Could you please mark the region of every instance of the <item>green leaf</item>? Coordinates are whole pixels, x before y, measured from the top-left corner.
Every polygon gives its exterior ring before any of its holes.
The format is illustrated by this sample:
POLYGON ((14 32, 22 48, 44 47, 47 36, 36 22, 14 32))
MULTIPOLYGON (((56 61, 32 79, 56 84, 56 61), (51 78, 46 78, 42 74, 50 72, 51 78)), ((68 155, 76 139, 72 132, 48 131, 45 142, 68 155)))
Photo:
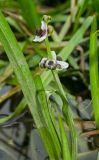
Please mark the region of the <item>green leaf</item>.
POLYGON ((21 33, 22 33, 22 31, 20 27, 15 20, 10 17, 6 17, 7 22, 12 26, 18 31, 21 33))
POLYGON ((15 111, 8 116, 3 118, 0 118, 0 125, 4 125, 2 124, 10 120, 21 113, 25 108, 26 106, 26 102, 24 98, 23 98, 17 107, 15 111))
POLYGON ((93 17, 92 19, 92 17, 88 17, 84 22, 80 29, 79 29, 69 41, 66 46, 67 47, 65 47, 60 51, 59 55, 65 60, 67 60, 69 56, 73 50, 81 41, 83 37, 85 32, 88 28, 92 22, 93 17))
POLYGON ((63 112, 64 118, 66 122, 69 126, 72 139, 72 160, 76 160, 77 158, 77 137, 75 128, 72 114, 70 109, 68 105, 69 104, 66 104, 65 100, 63 97, 63 102, 64 102, 63 106, 63 110, 62 108, 63 112))
POLYGON ((99 13, 99 0, 96 0, 92 1, 92 3, 96 11, 99 13))
MULTIPOLYGON (((53 147, 52 139, 50 137, 49 131, 46 129, 42 121, 42 115, 38 110, 39 106, 37 106, 36 91, 35 85, 31 74, 28 66, 19 46, 19 45, 16 40, 15 37, 6 21, 2 13, 0 11, 0 41, 3 45, 9 59, 13 69, 17 77, 19 83, 23 92, 26 102, 28 105, 33 118, 35 123, 36 123, 36 127, 38 128, 42 138, 48 152, 48 149, 50 144, 51 153, 49 152, 47 153, 50 153, 53 160, 57 152, 56 152, 54 156, 53 148, 56 147, 56 146, 53 147)), ((55 151, 60 148, 59 147, 58 145, 57 148, 55 148, 55 151)), ((59 157, 60 153, 60 151, 58 154, 59 157)), ((55 159, 59 159, 58 157, 55 159)), ((56 141, 55 142, 56 144, 56 141)))
POLYGON ((71 160, 71 156, 69 143, 67 134, 63 124, 63 122, 60 116, 58 116, 58 117, 60 128, 61 139, 62 145, 62 150, 63 160, 71 160))
POLYGON ((37 27, 38 26, 40 25, 40 18, 38 14, 36 9, 36 5, 34 1, 32 0, 18 0, 18 2, 20 6, 22 13, 23 16, 27 23, 27 24, 31 30, 32 31, 34 31, 37 27))
POLYGON ((79 5, 79 9, 77 15, 75 19, 74 28, 74 33, 77 29, 79 24, 79 20, 81 16, 85 10, 89 1, 90 0, 85 1, 87 0, 83 0, 80 6, 79 5))
POLYGON ((10 28, 1 12, 0 13, 0 40, 3 45, 9 59, 13 69, 17 77, 18 81, 19 82, 25 97, 28 105, 29 105, 30 110, 35 121, 38 127, 38 128, 44 125, 42 124, 39 118, 39 116, 37 112, 36 106, 37 106, 35 97, 36 91, 34 82, 32 78, 32 76, 29 70, 29 68, 18 44, 13 33, 12 33, 10 28))
POLYGON ((9 63, 7 61, 1 60, 0 61, 0 68, 5 66, 9 63))
POLYGON ((39 102, 39 106, 40 104, 39 108, 41 108, 42 116, 44 117, 45 125, 47 128, 50 134, 51 138, 50 140, 54 148, 53 153, 54 151, 54 158, 55 156, 57 160, 59 159, 60 160, 60 151, 61 153, 60 147, 59 140, 56 133, 54 126, 51 119, 49 110, 48 105, 47 99, 46 96, 43 85, 41 79, 39 75, 37 75, 35 79, 35 83, 37 91, 37 95, 39 102))
POLYGON ((98 59, 99 58, 97 50, 97 25, 96 18, 94 15, 94 17, 91 29, 90 40, 90 53, 89 57, 90 63, 90 79, 91 91, 92 101, 94 109, 94 112, 96 123, 97 128, 99 128, 99 78, 98 59))
POLYGON ((99 153, 98 151, 97 160, 99 160, 99 153))
POLYGON ((40 134, 41 132, 41 136, 44 142, 45 141, 44 143, 45 147, 46 148, 48 153, 51 160, 59 160, 61 159, 57 156, 57 152, 53 141, 52 137, 50 133, 46 127, 43 127, 39 129, 40 134), (42 135, 42 133, 43 133, 43 134, 42 135))
POLYGON ((35 68, 39 63, 41 59, 42 58, 38 55, 33 55, 35 56, 31 55, 33 56, 29 56, 27 60, 27 62, 30 68, 35 68))
POLYGON ((65 23, 64 24, 59 34, 60 40, 62 40, 68 31, 70 27, 71 23, 71 16, 68 16, 65 23))
POLYGON ((69 106, 67 101, 63 93, 59 91, 56 91, 57 94, 61 97, 63 104, 62 110, 64 118, 69 127, 71 135, 72 141, 72 160, 77 160, 77 137, 75 128, 73 118, 73 116, 70 109, 70 106, 69 106))

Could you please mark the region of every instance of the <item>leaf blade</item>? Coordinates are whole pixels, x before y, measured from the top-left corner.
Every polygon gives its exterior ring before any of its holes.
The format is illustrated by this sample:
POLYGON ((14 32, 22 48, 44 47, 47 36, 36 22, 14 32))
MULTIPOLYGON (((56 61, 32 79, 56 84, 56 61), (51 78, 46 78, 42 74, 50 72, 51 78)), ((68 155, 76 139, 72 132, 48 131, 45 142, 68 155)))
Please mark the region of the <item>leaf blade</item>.
POLYGON ((96 122, 96 125, 99 129, 99 108, 98 110, 99 104, 99 87, 98 89, 99 85, 99 76, 98 63, 98 59, 97 44, 97 34, 96 29, 97 31, 97 25, 96 18, 94 15, 94 17, 91 29, 90 40, 90 52, 89 56, 90 66, 90 78, 91 92, 92 100, 94 111, 95 118, 96 122))

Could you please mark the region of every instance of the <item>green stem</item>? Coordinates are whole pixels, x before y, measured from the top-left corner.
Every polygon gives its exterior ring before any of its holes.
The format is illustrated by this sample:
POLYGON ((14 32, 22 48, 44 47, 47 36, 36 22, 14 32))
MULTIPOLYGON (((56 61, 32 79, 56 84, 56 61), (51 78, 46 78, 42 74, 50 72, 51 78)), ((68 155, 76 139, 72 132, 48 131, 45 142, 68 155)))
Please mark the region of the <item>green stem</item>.
POLYGON ((72 160, 77 160, 77 138, 76 131, 74 125, 73 119, 70 109, 68 105, 68 103, 66 99, 65 93, 62 86, 57 73, 56 71, 52 71, 53 75, 54 78, 57 84, 57 86, 61 94, 64 98, 66 102, 67 106, 67 113, 66 113, 68 124, 69 125, 72 138, 72 160))
POLYGON ((51 58, 52 59, 51 49, 50 48, 50 44, 48 39, 48 35, 45 40, 45 43, 47 48, 48 58, 51 58))
POLYGON ((57 86, 62 95, 65 97, 65 94, 62 86, 58 76, 57 71, 52 71, 53 76, 57 84, 57 86))
MULTIPOLYGON (((68 105, 67 106, 67 111, 66 115, 68 123, 68 124, 70 128, 72 139, 72 160, 77 160, 77 138, 75 129, 72 115, 70 111, 70 109, 68 105)), ((59 91, 64 98, 66 102, 67 105, 68 103, 66 99, 65 93, 62 86, 58 76, 57 71, 52 71, 53 76, 55 80, 59 91)), ((48 58, 52 58, 52 56, 49 42, 48 38, 48 36, 45 40, 46 45, 48 54, 48 58)))

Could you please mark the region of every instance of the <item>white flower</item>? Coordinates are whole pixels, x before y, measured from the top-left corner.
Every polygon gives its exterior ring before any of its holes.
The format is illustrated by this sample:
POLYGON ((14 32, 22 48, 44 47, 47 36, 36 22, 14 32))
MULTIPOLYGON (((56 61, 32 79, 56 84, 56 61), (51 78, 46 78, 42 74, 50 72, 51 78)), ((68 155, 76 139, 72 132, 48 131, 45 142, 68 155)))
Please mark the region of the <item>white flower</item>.
POLYGON ((53 60, 57 61, 56 62, 57 67, 55 68, 58 70, 66 70, 69 66, 69 64, 67 62, 60 60, 59 61, 55 52, 56 51, 51 51, 52 53, 53 60))
POLYGON ((47 36, 48 30, 47 25, 45 21, 41 21, 41 28, 37 30, 37 34, 33 40, 35 42, 42 42, 47 36))
POLYGON ((57 70, 66 70, 69 66, 70 65, 66 62, 62 61, 57 61, 57 70))
POLYGON ((59 71, 64 70, 66 70, 68 68, 69 64, 67 62, 63 61, 62 62, 62 58, 56 55, 55 51, 51 51, 52 55, 52 59, 44 58, 42 58, 42 59, 39 64, 39 65, 41 68, 45 68, 53 70, 55 70, 55 69, 59 71))
POLYGON ((45 63, 46 65, 47 58, 42 58, 39 64, 39 65, 41 68, 45 68, 45 63))

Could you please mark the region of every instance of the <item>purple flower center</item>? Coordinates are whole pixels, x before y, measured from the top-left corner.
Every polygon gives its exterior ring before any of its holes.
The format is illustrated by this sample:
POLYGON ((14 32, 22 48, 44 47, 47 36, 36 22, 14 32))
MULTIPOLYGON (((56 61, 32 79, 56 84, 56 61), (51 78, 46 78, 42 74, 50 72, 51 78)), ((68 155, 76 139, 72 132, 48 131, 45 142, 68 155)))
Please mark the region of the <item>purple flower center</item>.
POLYGON ((42 37, 46 34, 46 30, 38 29, 36 31, 36 35, 40 37, 42 37))

